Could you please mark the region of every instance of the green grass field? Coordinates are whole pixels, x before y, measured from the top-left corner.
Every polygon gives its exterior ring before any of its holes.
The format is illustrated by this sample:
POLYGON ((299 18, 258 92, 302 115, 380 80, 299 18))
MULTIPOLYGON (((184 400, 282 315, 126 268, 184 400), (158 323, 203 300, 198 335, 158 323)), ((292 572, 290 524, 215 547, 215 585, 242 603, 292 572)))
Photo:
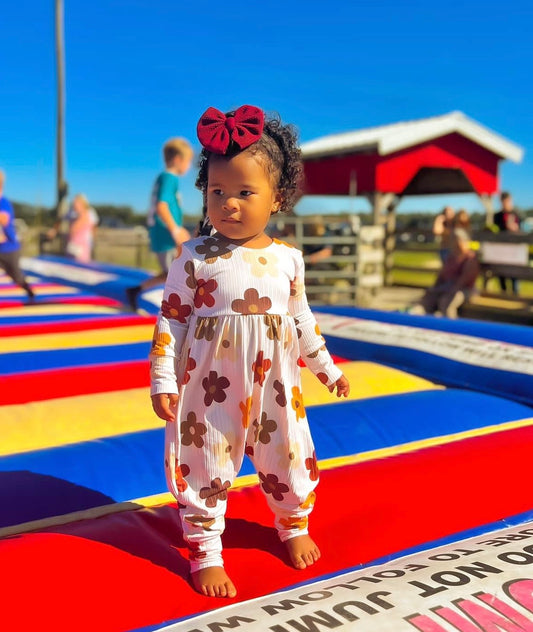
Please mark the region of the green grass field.
MULTIPOLYGON (((419 267, 421 271, 413 271, 401 270, 393 268, 392 274, 393 284, 404 285, 416 287, 429 287, 435 280, 437 275, 439 264, 440 266, 438 253, 403 251, 399 250, 394 253, 394 264, 401 266, 419 267)), ((533 297, 533 282, 527 281, 519 281, 519 287, 520 295, 528 298, 533 297)), ((495 293, 499 293, 499 284, 497 278, 489 279, 487 287, 487 291, 495 293)), ((479 278, 477 287, 482 288, 482 282, 479 278)))

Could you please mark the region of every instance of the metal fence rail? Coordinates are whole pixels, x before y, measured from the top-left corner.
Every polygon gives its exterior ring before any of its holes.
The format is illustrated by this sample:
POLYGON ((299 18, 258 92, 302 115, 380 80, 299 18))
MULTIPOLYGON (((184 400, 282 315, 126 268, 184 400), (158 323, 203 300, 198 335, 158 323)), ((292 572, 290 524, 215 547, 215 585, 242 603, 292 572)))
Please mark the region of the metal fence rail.
MULTIPOLYGON (((383 286, 383 273, 384 251, 383 247, 384 231, 383 226, 363 226, 354 232, 348 216, 327 216, 305 217, 275 217, 269 226, 269 233, 303 250, 306 267, 306 289, 310 304, 323 304, 352 305, 364 302, 365 297, 383 286), (316 263, 313 262, 313 254, 306 254, 329 246, 332 254, 316 263), (323 234, 316 233, 324 226, 323 234)), ((97 261, 153 269, 157 268, 157 261, 150 249, 147 231, 141 227, 122 229, 101 227, 97 229, 93 257, 97 261)), ((39 254, 60 254, 64 252, 66 235, 62 234, 50 240, 44 231, 39 234, 39 254)))

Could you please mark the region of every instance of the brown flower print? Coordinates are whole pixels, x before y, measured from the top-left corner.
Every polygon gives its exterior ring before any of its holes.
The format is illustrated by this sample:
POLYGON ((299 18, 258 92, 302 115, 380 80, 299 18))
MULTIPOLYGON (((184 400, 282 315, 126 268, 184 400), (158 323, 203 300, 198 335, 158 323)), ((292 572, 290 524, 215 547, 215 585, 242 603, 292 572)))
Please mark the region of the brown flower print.
POLYGON ((271 360, 263 357, 264 351, 259 351, 257 355, 256 360, 252 365, 252 369, 254 376, 254 383, 257 382, 261 386, 263 386, 265 380, 266 372, 271 369, 272 364, 271 360))
POLYGON ((204 402, 205 406, 210 406, 214 401, 221 404, 227 397, 224 389, 228 388, 231 382, 224 376, 219 377, 217 371, 210 371, 209 376, 203 379, 202 384, 205 391, 204 402))
POLYGON ((152 341, 151 354, 157 356, 165 356, 165 347, 169 346, 171 342, 171 337, 169 333, 162 332, 156 327, 154 331, 154 335, 152 341))
POLYGON ((316 376, 322 384, 327 385, 329 380, 328 375, 322 372, 319 372, 316 376))
POLYGON ((224 501, 227 500, 227 490, 231 485, 230 481, 221 482, 221 479, 217 477, 211 481, 210 486, 201 488, 199 496, 206 501, 206 506, 211 508, 216 506, 218 500, 224 501))
POLYGON ((298 319, 295 318, 294 320, 296 328, 298 339, 300 339, 302 335, 302 331, 298 328, 299 323, 298 319))
POLYGON ((249 288, 244 293, 244 299, 235 299, 232 303, 231 307, 233 311, 244 315, 259 314, 264 314, 273 305, 269 297, 259 297, 257 290, 253 288, 249 288))
POLYGON ((251 268, 251 272, 253 276, 261 278, 267 275, 274 277, 278 277, 278 258, 273 252, 266 253, 262 251, 256 251, 250 250, 248 251, 244 251, 243 256, 244 261, 250 264, 251 268))
POLYGON ((187 287, 194 289, 196 288, 196 280, 194 274, 194 263, 191 261, 187 261, 184 266, 184 270, 187 274, 186 283, 187 287))
POLYGON ((217 337, 217 339, 214 354, 215 359, 223 359, 234 362, 240 357, 239 351, 242 346, 242 335, 232 330, 227 322, 223 326, 221 333, 217 337))
POLYGON ((281 518, 279 522, 285 529, 292 530, 305 530, 308 526, 308 516, 290 516, 285 518, 281 518))
POLYGON ((252 445, 246 445, 245 450, 245 454, 250 457, 253 457, 254 455, 254 449, 252 445))
POLYGON ((297 419, 304 418, 306 413, 305 412, 304 404, 303 400, 303 396, 299 388, 296 386, 292 388, 292 394, 291 405, 296 414, 297 419))
POLYGON ((253 425, 255 429, 254 434, 254 440, 257 444, 258 441, 264 444, 269 444, 271 439, 270 434, 273 433, 277 428, 277 423, 273 420, 267 418, 267 413, 263 411, 261 418, 261 422, 254 420, 253 425))
POLYGON ((300 508, 304 510, 314 506, 316 499, 316 494, 313 490, 308 496, 304 502, 300 505, 300 508))
POLYGON ((186 323, 186 320, 190 315, 192 311, 192 307, 186 304, 182 305, 180 296, 174 293, 171 293, 167 300, 163 300, 161 310, 164 317, 176 320, 181 323, 186 323))
POLYGON ((273 387, 277 394, 275 397, 275 400, 278 405, 285 408, 287 404, 287 400, 284 385, 280 380, 274 380, 273 387))
POLYGON ((185 516, 184 520, 194 527, 201 528, 206 531, 210 531, 210 527, 214 525, 217 519, 199 515, 191 515, 189 516, 185 516))
POLYGON ((200 550, 201 545, 199 542, 191 541, 188 542, 189 554, 189 561, 198 561, 205 558, 207 556, 207 552, 204 550, 200 550))
POLYGON ((214 278, 207 281, 203 279, 198 279, 197 283, 197 287, 194 298, 194 304, 197 309, 205 305, 211 308, 215 303, 215 299, 211 294, 217 289, 218 285, 214 278))
POLYGON ((262 488, 266 494, 272 494, 273 498, 278 501, 283 501, 283 494, 289 491, 289 487, 285 483, 280 483, 278 477, 273 474, 268 474, 266 475, 261 472, 258 472, 259 480, 260 478, 262 488))
POLYGON ((217 258, 229 259, 232 255, 231 249, 217 237, 207 237, 202 244, 197 245, 195 248, 196 253, 200 255, 204 255, 204 260, 207 264, 211 264, 215 262, 217 258))
POLYGON ((196 367, 196 361, 190 355, 190 348, 187 353, 187 358, 185 370, 183 377, 182 384, 187 384, 190 380, 190 372, 192 372, 196 367))
POLYGON ((281 340, 281 316, 278 314, 274 315, 268 314, 264 314, 264 321, 267 326, 267 337, 271 340, 281 340))
POLYGON ((206 425, 200 422, 197 422, 195 413, 191 411, 187 414, 187 419, 180 424, 180 431, 182 435, 182 444, 186 446, 193 444, 198 448, 203 447, 204 443, 203 435, 205 435, 207 431, 206 425))
POLYGON ((308 358, 315 358, 319 355, 320 351, 322 351, 326 349, 326 348, 327 347, 323 346, 312 352, 307 355, 308 358))
POLYGON ((212 341, 215 335, 216 326, 218 322, 218 317, 201 317, 197 321, 194 337, 198 340, 204 339, 208 341, 212 341))
POLYGON ((252 397, 247 397, 245 401, 239 403, 239 408, 242 414, 242 425, 245 429, 249 427, 250 421, 250 416, 252 405, 252 397))
POLYGON ((290 284, 290 296, 294 298, 300 297, 304 294, 305 288, 304 284, 301 280, 297 279, 294 279, 290 284))
POLYGON ((308 471, 309 469, 309 478, 313 481, 317 481, 319 477, 319 472, 318 465, 316 457, 316 452, 313 452, 312 457, 305 459, 305 466, 308 471))
POLYGON ((185 480, 184 476, 185 477, 190 473, 190 469, 188 465, 184 464, 180 465, 177 459, 175 461, 175 479, 177 490, 180 492, 184 492, 188 488, 188 484, 185 480))

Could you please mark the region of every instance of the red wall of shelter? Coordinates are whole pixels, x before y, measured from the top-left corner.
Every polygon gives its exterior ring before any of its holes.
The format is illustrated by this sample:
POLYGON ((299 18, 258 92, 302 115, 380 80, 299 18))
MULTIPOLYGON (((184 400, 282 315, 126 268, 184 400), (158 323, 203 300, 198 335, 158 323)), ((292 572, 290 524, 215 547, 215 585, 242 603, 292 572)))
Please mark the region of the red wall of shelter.
POLYGON ((361 193, 372 192, 376 190, 376 168, 380 157, 376 154, 352 154, 327 157, 316 160, 304 161, 305 193, 311 195, 348 195, 350 190, 350 179, 352 171, 355 171, 357 179, 357 194, 361 193))
POLYGON ((451 134, 423 144, 403 150, 387 156, 379 157, 376 174, 376 191, 402 193, 413 178, 422 167, 461 169, 478 194, 494 194, 498 189, 498 156, 458 134, 451 134))
POLYGON ((499 157, 463 136, 454 133, 384 156, 379 156, 375 153, 364 153, 325 157, 315 160, 304 161, 305 194, 328 195, 349 195, 351 173, 355 171, 357 180, 357 194, 370 193, 375 191, 401 194, 419 170, 424 167, 461 169, 464 173, 478 194, 494 194, 498 189, 498 167, 499 157))

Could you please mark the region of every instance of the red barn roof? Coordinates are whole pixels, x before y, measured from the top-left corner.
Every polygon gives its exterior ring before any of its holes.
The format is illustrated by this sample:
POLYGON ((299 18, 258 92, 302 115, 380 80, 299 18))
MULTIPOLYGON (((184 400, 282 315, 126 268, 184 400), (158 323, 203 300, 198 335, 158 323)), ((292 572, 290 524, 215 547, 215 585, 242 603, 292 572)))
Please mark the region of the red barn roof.
POLYGON ((332 195, 368 194, 376 192, 393 193, 399 196, 412 195, 474 192, 480 195, 495 193, 498 189, 498 164, 504 158, 520 163, 523 155, 522 148, 470 119, 459 111, 441 116, 393 124, 327 136, 302 144, 305 180, 305 194, 332 195))

